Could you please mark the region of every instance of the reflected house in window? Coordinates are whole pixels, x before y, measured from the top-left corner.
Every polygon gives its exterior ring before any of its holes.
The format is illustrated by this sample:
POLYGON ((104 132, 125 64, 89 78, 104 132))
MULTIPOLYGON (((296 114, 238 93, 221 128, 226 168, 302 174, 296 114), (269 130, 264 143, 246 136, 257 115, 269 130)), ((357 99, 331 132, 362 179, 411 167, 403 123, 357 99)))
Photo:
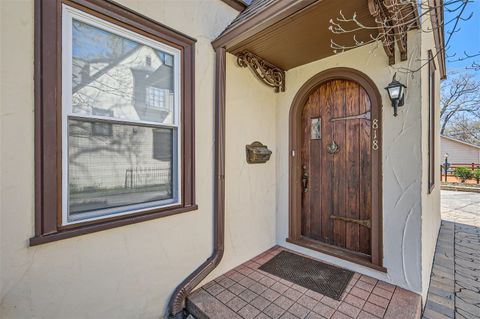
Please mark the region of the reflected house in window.
POLYGON ((108 101, 107 105, 103 104, 106 109, 113 109, 118 118, 125 114, 129 119, 132 115, 143 121, 152 121, 164 123, 172 123, 174 96, 174 90, 173 83, 174 79, 173 56, 143 45, 131 50, 117 59, 96 59, 91 61, 73 58, 73 80, 74 104, 88 112, 93 100, 100 101, 108 101))
MULTIPOLYGON (((145 53, 145 66, 140 65, 131 69, 133 77, 133 105, 142 120, 148 121, 151 118, 159 118, 163 120, 167 117, 172 115, 173 103, 173 59, 167 54, 151 49, 152 54, 145 53)), ((171 122, 171 119, 166 120, 171 122)))
MULTIPOLYGON (((92 135, 97 136, 112 136, 112 124, 108 123, 97 122, 93 122, 91 123, 92 131, 92 135)), ((94 107, 92 111, 93 115, 108 116, 113 116, 113 112, 110 110, 99 109, 94 107)))
POLYGON ((174 202, 178 200, 177 187, 177 129, 178 121, 175 108, 175 72, 173 55, 143 44, 73 19, 72 64, 72 116, 77 118, 68 120, 68 144, 69 221, 88 218, 91 212, 102 211, 106 214, 118 211, 117 207, 143 203, 174 202))

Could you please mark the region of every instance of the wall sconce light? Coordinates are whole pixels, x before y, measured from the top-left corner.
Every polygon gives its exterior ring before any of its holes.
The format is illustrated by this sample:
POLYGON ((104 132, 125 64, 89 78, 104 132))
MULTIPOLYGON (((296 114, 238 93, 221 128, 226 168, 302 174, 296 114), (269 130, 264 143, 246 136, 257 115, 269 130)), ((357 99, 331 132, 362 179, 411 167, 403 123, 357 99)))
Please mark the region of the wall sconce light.
POLYGON ((392 82, 385 88, 387 91, 389 95, 389 97, 392 103, 392 107, 394 108, 394 116, 398 115, 397 109, 405 104, 404 103, 404 99, 406 86, 397 80, 396 79, 396 72, 393 77, 392 82))

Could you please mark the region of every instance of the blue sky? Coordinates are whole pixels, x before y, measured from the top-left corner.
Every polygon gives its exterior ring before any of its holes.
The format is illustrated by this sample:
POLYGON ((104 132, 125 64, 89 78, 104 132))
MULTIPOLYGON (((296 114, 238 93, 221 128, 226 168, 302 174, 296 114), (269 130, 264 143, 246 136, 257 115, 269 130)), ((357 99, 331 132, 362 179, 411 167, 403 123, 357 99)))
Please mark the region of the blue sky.
POLYGON ((122 55, 139 45, 135 42, 113 34, 82 22, 74 20, 73 25, 73 57, 87 60, 101 58, 109 58, 116 55, 122 55), (112 48, 115 44, 121 47, 116 50, 122 50, 122 52, 114 52, 112 48))
MULTIPOLYGON (((465 67, 470 66, 474 60, 475 61, 480 64, 480 56, 476 58, 463 61, 453 61, 464 55, 464 50, 471 54, 480 52, 480 0, 469 0, 472 1, 467 6, 466 10, 462 16, 467 17, 473 12, 473 15, 471 19, 467 21, 460 21, 459 25, 460 29, 459 33, 454 34, 450 42, 447 52, 447 67, 448 71, 465 71, 465 67), (448 57, 455 54, 456 52, 456 57, 448 57)), ((445 21, 447 22, 453 18, 457 13, 450 13, 445 9, 445 21)), ((447 39, 449 35, 448 35, 447 31, 453 29, 453 23, 445 26, 445 32, 446 30, 445 38, 447 39)), ((480 78, 480 70, 476 72, 480 78)), ((447 0, 444 2, 451 1, 452 0, 447 0)), ((451 7, 456 5, 451 5, 451 7)))

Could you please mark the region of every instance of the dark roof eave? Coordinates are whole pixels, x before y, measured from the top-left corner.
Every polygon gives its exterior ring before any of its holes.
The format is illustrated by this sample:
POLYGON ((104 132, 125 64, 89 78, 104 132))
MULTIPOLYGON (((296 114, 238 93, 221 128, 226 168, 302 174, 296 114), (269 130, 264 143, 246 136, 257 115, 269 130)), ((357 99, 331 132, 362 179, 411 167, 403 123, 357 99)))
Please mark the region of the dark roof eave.
MULTIPOLYGON (((220 47, 226 48, 227 52, 236 45, 292 14, 322 0, 305 0, 301 1, 295 0, 283 0, 281 1, 273 1, 265 6, 258 6, 258 11, 251 13, 242 21, 238 22, 238 20, 242 20, 242 15, 245 16, 247 10, 242 11, 237 18, 212 42, 212 46, 216 49, 220 47)), ((446 70, 444 40, 442 30, 437 28, 436 36, 438 40, 436 42, 437 51, 441 52, 439 58, 438 56, 442 80, 446 78, 446 70)), ((440 11, 435 9, 433 13, 438 21, 444 21, 440 11)), ((418 18, 418 6, 414 0, 411 0, 416 15, 418 18)), ((267 0, 253 0, 250 7, 258 2, 270 2, 267 0)), ((443 0, 434 0, 437 2, 443 3, 443 0)), ((418 24, 414 29, 419 28, 418 24)))
MULTIPOLYGON (((239 16, 212 42, 212 46, 216 49, 220 47, 225 47, 227 50, 237 44, 292 14, 307 7, 316 2, 320 2, 324 0, 305 0, 301 1, 295 0, 285 0, 281 1, 273 1, 264 7, 258 7, 258 11, 251 14, 244 20, 234 25, 235 21, 241 18, 245 11, 239 14, 239 16)), ((255 4, 255 1, 251 3, 255 4)))
POLYGON ((440 70, 440 76, 442 80, 446 79, 447 75, 446 58, 446 52, 444 33, 444 13, 442 9, 444 5, 444 0, 434 0, 435 10, 430 11, 430 19, 432 23, 432 29, 434 33, 434 40, 437 53, 438 57, 438 61, 440 70))

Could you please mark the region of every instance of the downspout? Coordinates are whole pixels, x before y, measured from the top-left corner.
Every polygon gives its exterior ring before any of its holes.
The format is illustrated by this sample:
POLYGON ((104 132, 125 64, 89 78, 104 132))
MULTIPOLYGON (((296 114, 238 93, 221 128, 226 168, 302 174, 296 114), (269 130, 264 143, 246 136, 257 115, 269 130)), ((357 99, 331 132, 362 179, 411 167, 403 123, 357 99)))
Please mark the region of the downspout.
POLYGON ((225 96, 226 74, 226 52, 225 48, 221 47, 215 49, 216 55, 215 88, 214 122, 214 146, 215 150, 214 159, 214 187, 213 210, 213 252, 211 256, 183 281, 176 288, 169 302, 169 317, 173 319, 185 319, 185 309, 186 299, 193 289, 210 273, 215 269, 222 259, 224 251, 224 231, 225 209, 225 96))

